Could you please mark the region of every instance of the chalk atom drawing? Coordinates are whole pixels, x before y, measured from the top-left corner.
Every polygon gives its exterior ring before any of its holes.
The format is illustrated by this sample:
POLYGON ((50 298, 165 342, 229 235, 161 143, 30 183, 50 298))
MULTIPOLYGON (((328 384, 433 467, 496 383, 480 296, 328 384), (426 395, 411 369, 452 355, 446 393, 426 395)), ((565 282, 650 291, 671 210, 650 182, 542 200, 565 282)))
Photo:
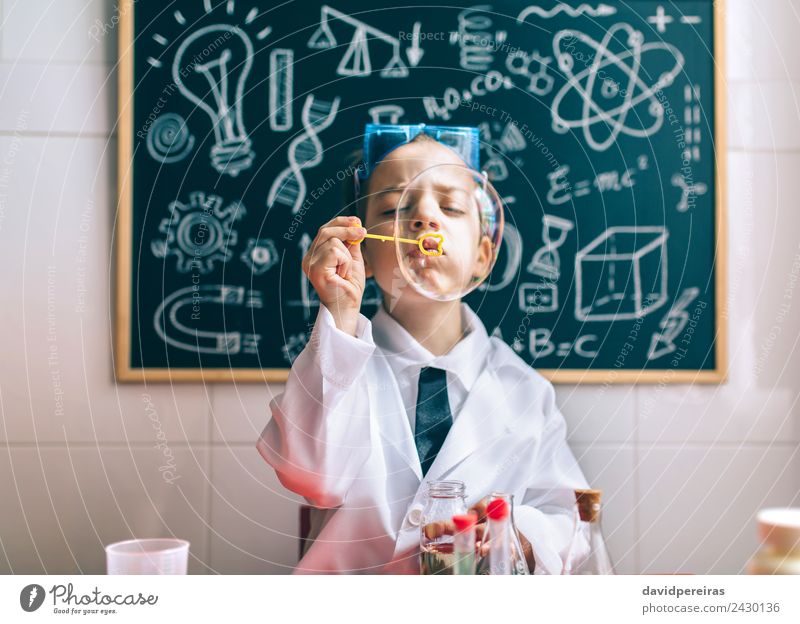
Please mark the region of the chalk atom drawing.
POLYGON ((246 84, 253 62, 253 46, 247 34, 238 27, 226 24, 216 24, 201 28, 188 36, 178 47, 172 67, 172 77, 182 95, 210 117, 215 140, 210 152, 212 166, 217 172, 234 177, 251 166, 255 155, 251 149, 251 142, 243 122, 243 100, 246 84), (219 46, 219 37, 225 37, 226 46, 219 46))
POLYGON ((568 82, 555 94, 551 107, 553 130, 563 133, 580 128, 589 147, 600 152, 607 150, 621 134, 637 138, 647 138, 663 127, 664 110, 655 93, 672 84, 684 65, 684 57, 676 47, 663 41, 644 43, 643 34, 627 24, 618 23, 608 29, 602 41, 597 41, 584 33, 570 30, 559 31, 554 37, 553 46, 558 65, 568 82), (670 68, 656 76, 649 68, 652 63, 666 59, 670 68), (577 117, 569 117, 564 111, 581 111, 577 117))
POLYGON ((230 249, 238 243, 238 234, 233 225, 247 214, 244 207, 239 201, 223 206, 223 198, 216 195, 207 195, 202 192, 190 192, 189 203, 174 201, 169 204, 169 217, 162 219, 158 230, 164 237, 155 239, 151 243, 151 251, 158 258, 176 257, 176 270, 181 273, 192 271, 202 274, 206 274, 214 270, 216 262, 224 262, 231 258, 233 253, 230 249))
POLYGON ((339 20, 353 28, 354 32, 346 50, 336 70, 338 75, 362 77, 370 75, 372 71, 372 64, 370 46, 379 43, 390 46, 391 58, 380 71, 380 76, 386 78, 402 78, 408 76, 409 72, 407 65, 401 59, 399 39, 327 5, 322 5, 321 10, 320 25, 307 42, 308 47, 314 49, 331 49, 337 46, 337 41, 330 27, 330 20, 339 20))
POLYGON ((195 137, 190 134, 183 117, 173 113, 165 113, 158 117, 153 123, 147 133, 146 143, 149 154, 157 161, 166 164, 178 162, 184 159, 191 153, 195 143, 195 137))
POLYGON ((317 135, 330 126, 336 117, 340 103, 340 96, 331 102, 318 99, 313 95, 308 95, 304 104, 301 115, 304 131, 291 141, 287 153, 289 164, 275 179, 268 194, 267 205, 271 209, 276 203, 291 207, 293 214, 298 212, 305 199, 307 187, 302 171, 319 165, 323 157, 323 146, 317 135))
POLYGON ((218 315, 212 315, 210 309, 218 306, 245 309, 263 309, 263 301, 261 292, 226 285, 214 284, 208 285, 191 286, 174 291, 166 297, 156 310, 153 318, 154 328, 158 336, 167 344, 177 349, 200 354, 222 355, 257 354, 261 335, 256 333, 247 333, 226 331, 222 328, 211 330, 198 328, 204 317, 220 318, 224 328, 225 311, 218 315), (193 311, 200 308, 199 314, 193 311))
POLYGON ((270 53, 269 100, 269 116, 270 128, 275 131, 286 131, 292 128, 293 122, 292 110, 294 69, 294 51, 290 49, 277 48, 270 53))
POLYGON ((575 317, 581 321, 609 321, 635 319, 649 314, 664 305, 667 299, 667 246, 668 232, 664 227, 632 226, 610 227, 585 247, 578 251, 575 258, 575 280, 576 284, 575 317))

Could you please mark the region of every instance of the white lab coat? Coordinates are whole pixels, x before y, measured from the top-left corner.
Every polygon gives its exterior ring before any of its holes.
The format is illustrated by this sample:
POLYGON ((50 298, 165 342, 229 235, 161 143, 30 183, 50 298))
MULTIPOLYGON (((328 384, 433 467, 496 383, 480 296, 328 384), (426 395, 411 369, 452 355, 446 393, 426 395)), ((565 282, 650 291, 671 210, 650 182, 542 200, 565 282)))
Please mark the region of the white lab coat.
MULTIPOLYGON (((589 487, 565 440, 566 424, 555 403, 553 386, 520 359, 501 339, 489 337, 479 317, 462 303, 470 332, 449 354, 436 358, 417 344, 416 355, 396 348, 414 339, 381 307, 372 322, 361 314, 355 338, 337 329, 329 311, 322 305, 309 343, 293 364, 284 392, 271 402, 272 418, 257 441, 257 449, 287 488, 306 498, 312 505, 329 509, 324 527, 296 568, 295 573, 418 573, 419 523, 429 480, 452 479, 464 481, 470 506, 494 490, 514 494, 516 527, 533 545, 536 574, 559 574, 573 535, 573 489, 589 487), (422 364, 445 368, 453 395, 464 395, 453 412, 453 426, 424 480, 407 411, 408 389, 398 382, 397 358, 424 359, 416 362, 416 380, 422 364), (373 322, 380 341, 373 340, 373 322)), ((571 554, 577 556, 587 548, 581 535, 571 554)))

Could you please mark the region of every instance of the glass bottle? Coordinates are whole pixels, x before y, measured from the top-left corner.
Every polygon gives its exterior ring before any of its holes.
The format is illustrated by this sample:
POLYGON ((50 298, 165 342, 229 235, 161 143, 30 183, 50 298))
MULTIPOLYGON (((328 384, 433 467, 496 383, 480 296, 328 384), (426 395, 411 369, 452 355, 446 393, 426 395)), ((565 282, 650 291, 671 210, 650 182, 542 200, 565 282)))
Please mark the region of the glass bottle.
MULTIPOLYGON (((526 575, 530 574, 527 562, 518 535, 514 518, 514 512, 513 495, 500 492, 492 492, 489 498, 489 502, 500 499, 504 500, 508 505, 510 510, 509 521, 509 533, 511 553, 511 574, 518 575, 526 575)), ((484 534, 480 550, 476 574, 489 574, 489 553, 491 538, 491 533, 488 522, 484 530, 484 534)))
POLYGON ((578 523, 573 536, 573 542, 568 553, 565 573, 576 575, 591 575, 614 574, 613 565, 605 544, 601 526, 601 517, 602 513, 601 502, 602 491, 589 489, 575 490, 578 523), (587 553, 579 557, 577 561, 571 561, 577 549, 576 542, 580 535, 588 536, 589 549, 587 553))
POLYGON ((455 559, 452 529, 448 534, 444 528, 451 525, 453 516, 466 514, 465 486, 462 481, 451 480, 449 481, 433 481, 428 484, 427 500, 421 516, 420 527, 420 573, 424 575, 437 574, 453 574, 455 559))

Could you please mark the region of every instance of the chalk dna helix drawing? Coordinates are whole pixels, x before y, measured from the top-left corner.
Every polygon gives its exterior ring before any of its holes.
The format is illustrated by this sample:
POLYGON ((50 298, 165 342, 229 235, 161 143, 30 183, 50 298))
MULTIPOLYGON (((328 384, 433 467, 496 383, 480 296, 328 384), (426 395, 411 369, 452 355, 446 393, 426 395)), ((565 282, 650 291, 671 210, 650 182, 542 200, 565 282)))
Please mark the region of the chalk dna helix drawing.
POLYGON ((243 121, 243 99, 246 82, 251 70, 253 61, 253 46, 247 34, 236 26, 225 24, 216 24, 201 28, 188 36, 181 44, 176 53, 172 68, 172 77, 182 95, 207 114, 211 122, 215 140, 210 152, 212 166, 218 173, 236 177, 242 171, 251 167, 255 155, 243 121))
POLYGON ((171 113, 165 113, 158 117, 152 124, 147 134, 146 143, 148 151, 153 159, 164 164, 169 164, 181 161, 187 157, 194 148, 195 138, 189 131, 184 118, 177 114, 171 113))
POLYGON ((267 205, 271 209, 276 203, 291 207, 293 215, 297 213, 305 200, 307 185, 302 172, 319 164, 323 158, 323 146, 317 135, 330 126, 335 120, 341 100, 338 96, 331 102, 318 99, 312 94, 306 97, 301 114, 304 131, 292 140, 287 151, 288 165, 275 179, 268 194, 267 205))
POLYGON ((190 193, 188 204, 177 200, 169 204, 169 216, 161 220, 158 230, 164 237, 151 240, 151 250, 156 258, 176 257, 176 270, 180 273, 196 272, 200 274, 206 274, 213 271, 217 262, 225 262, 233 256, 231 248, 238 243, 238 233, 233 224, 245 217, 246 211, 241 202, 233 202, 225 206, 222 197, 197 191, 190 193))
POLYGON ((684 56, 675 46, 661 41, 645 43, 642 33, 624 22, 610 26, 601 42, 576 30, 561 30, 554 36, 553 46, 559 69, 568 80, 556 94, 551 105, 552 127, 556 132, 565 133, 574 129, 580 129, 588 146, 595 151, 602 152, 612 146, 620 135, 646 139, 662 127, 664 120, 664 108, 657 95, 663 89, 671 85, 684 66, 684 56), (666 64, 669 68, 659 73, 652 70, 656 63, 666 64), (644 80, 656 75, 657 79, 651 83, 644 80), (580 111, 572 117, 569 111, 580 111))

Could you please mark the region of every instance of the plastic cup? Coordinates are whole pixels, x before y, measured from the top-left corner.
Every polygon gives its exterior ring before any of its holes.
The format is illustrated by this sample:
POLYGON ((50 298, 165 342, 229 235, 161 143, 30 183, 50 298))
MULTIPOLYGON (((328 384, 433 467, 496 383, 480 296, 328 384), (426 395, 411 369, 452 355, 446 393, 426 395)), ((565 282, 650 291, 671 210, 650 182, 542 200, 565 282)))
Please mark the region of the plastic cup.
POLYGON ((112 575, 183 575, 187 574, 189 542, 185 540, 166 538, 155 538, 153 539, 135 539, 118 542, 106 546, 107 574, 112 575))

